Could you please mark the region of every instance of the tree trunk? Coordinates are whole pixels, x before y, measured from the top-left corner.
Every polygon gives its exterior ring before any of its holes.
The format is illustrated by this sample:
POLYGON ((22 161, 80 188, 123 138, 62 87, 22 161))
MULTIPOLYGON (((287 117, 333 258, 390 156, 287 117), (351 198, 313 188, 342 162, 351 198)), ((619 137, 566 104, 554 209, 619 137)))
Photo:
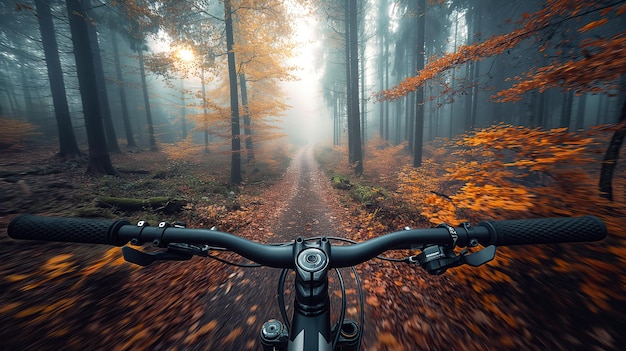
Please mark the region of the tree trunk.
POLYGON ((254 161, 254 155, 252 138, 252 134, 251 119, 249 111, 249 105, 247 91, 247 86, 244 72, 239 74, 241 94, 242 105, 244 109, 243 120, 244 124, 245 146, 248 161, 254 161))
POLYGON ((578 99, 578 106, 576 120, 576 130, 583 130, 585 125, 586 100, 587 94, 582 94, 578 99))
POLYGON ((570 125, 572 111, 573 93, 572 91, 567 91, 563 96, 562 108, 561 113, 560 123, 560 127, 569 129, 570 125))
MULTIPOLYGON (((379 54, 378 77, 380 86, 379 91, 385 90, 384 77, 384 45, 383 40, 384 42, 384 36, 379 39, 379 54)), ((379 137, 382 139, 384 136, 384 105, 383 107, 384 102, 379 102, 379 137)))
MULTIPOLYGON (((417 113, 416 106, 417 101, 416 98, 416 93, 412 92, 407 95, 406 109, 407 113, 406 126, 405 131, 406 137, 405 137, 408 142, 408 147, 411 152, 414 150, 415 136, 414 129, 415 131, 416 113, 417 113)), ((407 60, 409 65, 408 73, 409 72, 414 75, 417 71, 417 57, 416 52, 411 52, 411 50, 407 50, 411 57, 407 60)), ((411 36, 413 42, 417 40, 416 36, 411 36)))
POLYGON ((208 149, 209 141, 209 130, 208 115, 208 111, 206 99, 206 85, 205 76, 204 63, 201 67, 201 79, 202 95, 203 117, 204 138, 205 148, 205 154, 209 154, 209 147, 208 149))
MULTIPOLYGON (((389 58, 389 39, 387 35, 385 42, 385 86, 387 89, 390 85, 390 80, 389 65, 390 67, 389 58)), ((386 140, 389 140, 389 116, 390 102, 384 102, 385 107, 384 120, 384 134, 383 138, 386 140)))
MULTIPOLYGON (((470 116, 470 125, 472 129, 476 127, 477 123, 477 107, 479 102, 480 86, 479 87, 480 79, 480 68, 481 64, 480 60, 473 62, 473 67, 472 71, 473 77, 472 81, 473 85, 472 102, 470 116)), ((483 7, 479 5, 482 3, 478 2, 475 6, 474 12, 475 22, 475 33, 480 35, 482 28, 482 13, 483 7)), ((476 37, 474 41, 479 41, 476 37)))
POLYGON ((348 75, 348 80, 347 89, 349 110, 348 119, 348 130, 349 160, 350 164, 354 166, 354 170, 355 174, 359 175, 363 173, 363 168, 362 149, 360 127, 359 98, 359 73, 358 66, 357 9, 356 0, 346 0, 346 19, 348 23, 348 30, 346 34, 348 38, 347 43, 347 49, 349 60, 347 65, 348 75))
POLYGON ((116 175, 117 173, 113 167, 109 156, 103 128, 97 80, 90 40, 88 26, 94 26, 87 19, 84 7, 80 0, 67 0, 66 3, 68 11, 71 34, 82 103, 89 148, 89 162, 87 173, 92 174, 103 174, 116 175))
POLYGON ((233 50, 234 42, 232 10, 230 0, 224 0, 225 16, 225 22, 227 49, 228 68, 229 74, 230 93, 231 115, 231 133, 232 137, 231 142, 231 183, 238 184, 242 181, 241 170, 241 156, 239 110, 239 102, 237 84, 237 74, 236 69, 235 54, 233 50))
POLYGON ((181 119, 182 135, 182 139, 186 139, 187 138, 187 134, 186 113, 186 93, 184 85, 184 78, 182 78, 181 81, 181 119))
POLYGON ((102 119, 104 128, 108 151, 115 153, 120 153, 121 151, 118 144, 115 130, 114 130, 106 86, 106 85, 98 39, 98 35, 96 29, 95 24, 93 24, 92 7, 89 0, 83 0, 84 5, 83 5, 90 17, 86 17, 92 24, 86 26, 89 37, 89 41, 91 46, 92 54, 97 86, 98 88, 98 95, 102 119))
POLYGON ((142 82, 142 88, 147 121, 147 125, 149 137, 150 151, 158 151, 154 130, 152 118, 147 84, 143 56, 143 48, 140 43, 138 50, 141 80, 142 82))
MULTIPOLYGON (((416 119, 414 133, 413 160, 413 167, 420 167, 422 163, 423 135, 424 123, 424 89, 421 85, 416 92, 416 119)), ((417 16, 417 44, 416 49, 417 71, 422 70, 424 67, 425 44, 425 11, 426 7, 425 0, 418 0, 417 5, 416 18, 417 16)))
POLYGON ((622 107, 618 123, 619 129, 614 132, 606 151, 601 170, 599 185, 601 196, 613 202, 613 196, 612 181, 615 169, 617 165, 617 161, 619 158, 619 154, 624 138, 626 135, 626 100, 622 106, 622 107))
POLYGON ((25 110, 24 111, 26 121, 33 123, 35 122, 33 108, 33 101, 31 95, 31 86, 27 77, 26 72, 28 68, 26 65, 20 65, 19 72, 20 70, 20 76, 21 82, 20 84, 22 88, 23 97, 24 105, 25 110))
POLYGON ((345 62, 346 84, 346 115, 348 127, 348 145, 349 163, 352 163, 352 145, 350 135, 350 127, 351 123, 350 118, 352 114, 352 106, 351 102, 352 92, 352 85, 350 63, 350 38, 349 34, 350 28, 350 23, 349 12, 350 0, 345 0, 344 7, 344 13, 345 21, 344 19, 345 49, 345 62))
POLYGON ((116 77, 119 85, 119 91, 120 99, 123 121, 127 143, 127 147, 132 148, 137 148, 134 138, 129 116, 124 83, 119 56, 119 51, 117 43, 117 36, 113 30, 112 32, 112 42, 116 73, 116 77))
POLYGON ((366 81, 365 72, 366 67, 365 60, 365 53, 366 43, 363 43, 360 48, 361 65, 360 66, 360 83, 361 85, 360 90, 361 112, 360 118, 361 126, 361 137, 360 139, 362 144, 366 144, 367 134, 367 102, 365 94, 365 85, 366 81))
POLYGON ((69 110, 61 65, 58 52, 58 49, 53 21, 51 14, 49 0, 36 0, 36 9, 39 22, 42 41, 45 56, 56 119, 59 141, 59 156, 67 159, 71 159, 80 156, 80 152, 76 140, 69 110))
MULTIPOLYGON (((450 108, 449 119, 449 128, 448 135, 449 139, 452 139, 454 135, 454 109, 455 103, 449 104, 450 108)), ((454 43, 454 52, 457 53, 458 27, 459 20, 458 13, 455 20, 454 43)), ((451 83, 450 88, 454 91, 456 83, 456 76, 455 78, 456 67, 452 67, 452 72, 451 83)))

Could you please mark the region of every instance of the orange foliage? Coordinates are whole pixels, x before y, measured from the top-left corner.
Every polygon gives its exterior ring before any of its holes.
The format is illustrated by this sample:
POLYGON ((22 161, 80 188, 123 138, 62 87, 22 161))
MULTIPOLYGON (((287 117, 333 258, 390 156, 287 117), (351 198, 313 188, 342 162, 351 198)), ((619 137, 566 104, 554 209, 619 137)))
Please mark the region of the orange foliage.
MULTIPOLYGON (((573 277, 580 288, 574 293, 586 296, 587 303, 579 307, 595 313, 611 311, 613 301, 623 301, 626 277, 622 267, 626 262, 626 237, 621 229, 626 211, 623 201, 609 202, 600 196, 596 181, 601 163, 599 159, 599 141, 609 134, 610 130, 598 128, 586 133, 571 133, 564 129, 545 130, 506 125, 499 125, 469 133, 447 147, 455 149, 456 160, 449 160, 440 166, 428 159, 422 169, 405 169, 400 175, 398 196, 406 204, 435 224, 442 222, 457 224, 463 216, 473 220, 568 216, 591 214, 601 217, 607 224, 612 237, 603 243, 583 246, 535 247, 500 248, 495 261, 477 269, 451 270, 457 280, 470 286, 477 292, 488 295, 497 284, 516 284, 512 274, 520 273, 507 267, 518 261, 525 265, 525 274, 536 279, 549 280, 567 276, 573 277)), ((483 303, 491 306, 491 312, 513 327, 517 321, 501 312, 508 309, 501 298, 483 303)))
MULTIPOLYGON (((591 13, 600 9, 603 16, 614 10, 617 17, 625 12, 624 6, 615 9, 597 1, 569 1, 549 0, 541 10, 531 14, 525 13, 517 23, 518 27, 508 33, 491 37, 483 41, 470 45, 461 45, 456 52, 444 54, 440 57, 431 57, 417 76, 407 78, 394 87, 374 95, 381 101, 392 101, 404 96, 449 70, 465 63, 503 54, 517 46, 525 40, 535 36, 540 36, 542 30, 571 18, 580 17, 582 9, 591 13)), ((496 96, 501 101, 519 101, 519 95, 533 89, 545 90, 550 87, 560 87, 581 92, 609 91, 613 86, 604 86, 626 72, 626 54, 623 49, 625 42, 625 31, 608 39, 598 38, 582 42, 575 55, 582 58, 565 61, 558 59, 547 66, 532 70, 526 74, 515 78, 519 82, 509 89, 499 92, 496 96)), ((606 24, 609 19, 603 18, 580 27, 579 32, 586 33, 606 24)), ((547 45, 540 45, 537 49, 541 52, 545 51, 547 45)), ((570 54, 567 58, 575 57, 570 54)))
MULTIPOLYGON (((626 32, 622 32, 608 39, 594 39, 584 40, 581 44, 581 49, 588 54, 577 60, 569 60, 565 62, 555 61, 550 65, 529 71, 523 76, 516 76, 517 83, 510 88, 496 93, 494 97, 500 101, 521 101, 521 94, 537 88, 540 93, 551 87, 562 87, 568 90, 573 90, 577 93, 590 92, 598 93, 613 89, 618 86, 606 83, 617 81, 619 77, 626 73, 626 32)), ((590 30, 590 25, 599 26, 599 20, 580 29, 590 30)))
POLYGON ((579 29, 578 31, 582 33, 585 32, 589 31, 605 24, 608 22, 608 19, 604 18, 599 20, 591 22, 579 29))
MULTIPOLYGON (((461 185, 451 194, 447 194, 457 210, 475 216, 494 218, 527 216, 532 215, 575 215, 576 211, 566 210, 565 202, 570 201, 576 204, 576 199, 563 200, 563 195, 567 194, 573 197, 593 199, 599 203, 604 203, 599 196, 591 176, 580 166, 596 163, 595 153, 597 144, 591 136, 570 133, 563 129, 544 130, 504 125, 499 125, 471 133, 458 142, 456 147, 461 147, 455 152, 461 159, 445 166, 446 172, 442 181, 461 185)), ((431 212, 422 210, 425 216, 431 212)), ((440 218, 430 218, 435 222, 440 218)), ((429 204, 435 204, 431 198, 429 204)))
POLYGON ((376 138, 369 140, 365 146, 364 154, 373 162, 367 162, 366 175, 380 179, 384 183, 391 181, 395 181, 395 179, 389 179, 388 176, 395 173, 398 169, 399 165, 403 165, 410 162, 410 156, 407 150, 407 143, 402 143, 395 146, 388 141, 384 140, 378 136, 376 138))

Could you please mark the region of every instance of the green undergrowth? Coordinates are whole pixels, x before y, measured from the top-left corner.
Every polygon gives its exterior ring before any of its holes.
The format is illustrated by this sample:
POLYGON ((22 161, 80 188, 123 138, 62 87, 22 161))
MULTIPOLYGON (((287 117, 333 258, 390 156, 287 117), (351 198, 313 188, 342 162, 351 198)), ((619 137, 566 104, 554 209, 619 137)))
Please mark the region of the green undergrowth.
POLYGON ((348 176, 343 174, 331 174, 330 180, 332 185, 334 188, 348 191, 351 198, 355 201, 367 207, 370 207, 388 199, 390 194, 383 188, 364 184, 357 179, 352 179, 348 176))

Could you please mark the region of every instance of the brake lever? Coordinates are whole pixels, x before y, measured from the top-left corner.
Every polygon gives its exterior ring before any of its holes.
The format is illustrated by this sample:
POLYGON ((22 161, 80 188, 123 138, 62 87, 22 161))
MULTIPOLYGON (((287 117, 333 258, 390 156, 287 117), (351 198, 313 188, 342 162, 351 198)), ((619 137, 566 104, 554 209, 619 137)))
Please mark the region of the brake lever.
POLYGON ((142 266, 147 266, 156 261, 182 261, 191 259, 193 254, 183 252, 183 251, 170 250, 163 252, 145 252, 134 249, 128 246, 124 246, 122 249, 123 256, 126 261, 132 263, 142 266))
POLYGON ((476 252, 469 254, 462 255, 464 263, 465 263, 471 266, 477 267, 486 263, 494 259, 496 251, 496 246, 490 245, 476 252))

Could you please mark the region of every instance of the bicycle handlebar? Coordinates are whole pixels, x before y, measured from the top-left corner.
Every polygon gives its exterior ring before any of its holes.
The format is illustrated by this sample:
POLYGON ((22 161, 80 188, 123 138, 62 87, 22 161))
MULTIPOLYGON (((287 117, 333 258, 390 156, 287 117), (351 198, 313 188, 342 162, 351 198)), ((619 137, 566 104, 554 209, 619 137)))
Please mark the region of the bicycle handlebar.
MULTIPOLYGON (((483 245, 505 246, 510 245, 600 241, 607 236, 607 227, 599 218, 592 216, 584 216, 575 218, 552 218, 496 221, 485 221, 474 227, 443 227, 407 230, 391 233, 348 246, 333 245, 331 252, 331 268, 349 267, 362 263, 388 250, 399 249, 420 249, 427 245, 447 245, 464 247, 472 244, 474 240, 483 245)), ((278 246, 251 241, 232 234, 207 229, 191 229, 162 226, 135 226, 124 220, 106 220, 48 217, 29 215, 20 215, 11 221, 7 230, 10 237, 17 239, 102 244, 121 246, 131 241, 136 244, 152 242, 157 246, 164 247, 171 243, 203 244, 225 248, 262 265, 277 268, 294 268, 293 245, 278 246)))

